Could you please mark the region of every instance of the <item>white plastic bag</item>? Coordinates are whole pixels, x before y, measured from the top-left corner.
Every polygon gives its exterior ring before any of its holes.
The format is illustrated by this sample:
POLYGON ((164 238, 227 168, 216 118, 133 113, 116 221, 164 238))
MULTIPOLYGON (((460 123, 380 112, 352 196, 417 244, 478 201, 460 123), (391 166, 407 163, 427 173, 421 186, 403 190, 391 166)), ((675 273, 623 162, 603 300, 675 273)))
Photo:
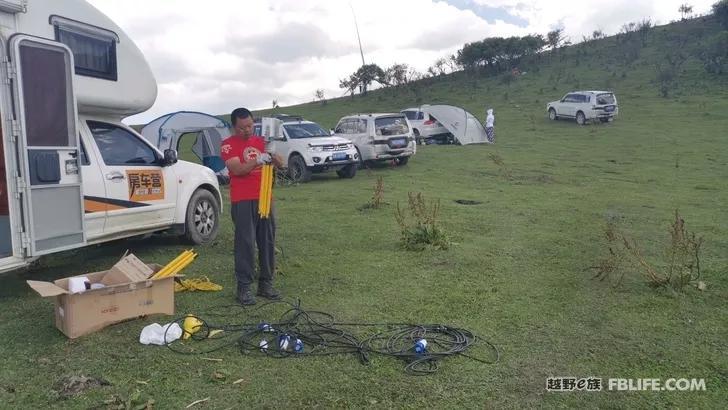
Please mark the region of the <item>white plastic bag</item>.
POLYGON ((151 344, 158 345, 165 345, 181 338, 183 332, 180 326, 175 321, 174 323, 170 323, 164 326, 159 325, 158 323, 154 323, 143 328, 139 340, 141 344, 147 345, 151 344), (165 332, 166 334, 166 344, 165 341, 165 332))

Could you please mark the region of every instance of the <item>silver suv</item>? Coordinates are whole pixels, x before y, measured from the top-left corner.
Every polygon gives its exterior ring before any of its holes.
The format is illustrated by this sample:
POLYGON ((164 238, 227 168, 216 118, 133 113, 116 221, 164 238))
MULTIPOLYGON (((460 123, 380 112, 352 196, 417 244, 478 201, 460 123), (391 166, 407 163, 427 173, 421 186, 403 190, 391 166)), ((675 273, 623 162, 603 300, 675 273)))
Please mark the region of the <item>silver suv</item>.
POLYGON ((341 118, 335 129, 335 135, 349 140, 354 143, 362 162, 373 161, 395 160, 398 165, 405 165, 408 161, 410 156, 415 155, 416 147, 413 135, 406 116, 400 113, 375 113, 373 114, 362 114, 352 115, 341 118))
POLYGON ((618 113, 618 105, 616 97, 613 92, 605 91, 574 91, 567 94, 560 100, 548 103, 546 107, 548 115, 551 120, 556 120, 560 118, 574 118, 579 125, 584 125, 587 121, 599 119, 602 122, 607 122, 613 120, 618 113))

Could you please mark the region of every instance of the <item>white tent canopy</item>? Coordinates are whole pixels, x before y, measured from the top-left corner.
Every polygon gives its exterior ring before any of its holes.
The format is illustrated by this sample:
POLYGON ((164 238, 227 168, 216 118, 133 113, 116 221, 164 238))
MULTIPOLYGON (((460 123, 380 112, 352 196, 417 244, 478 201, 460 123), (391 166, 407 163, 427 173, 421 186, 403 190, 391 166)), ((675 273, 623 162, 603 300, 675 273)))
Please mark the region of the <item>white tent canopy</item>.
POLYGON ((488 143, 486 133, 483 126, 474 115, 462 108, 449 105, 423 105, 421 110, 430 114, 439 122, 452 133, 454 138, 458 143, 463 145, 484 143, 488 143))
POLYGON ((212 143, 211 152, 219 155, 219 143, 230 135, 230 127, 227 122, 215 116, 199 112, 181 111, 164 115, 154 120, 143 127, 141 134, 149 141, 163 151, 167 149, 178 149, 179 139, 182 135, 189 133, 199 133, 205 131, 213 141, 208 141, 212 143))
POLYGON ((222 184, 227 183, 228 172, 220 153, 221 142, 231 135, 229 123, 215 116, 199 112, 181 111, 167 114, 154 120, 142 128, 141 132, 142 136, 163 151, 169 149, 179 150, 179 142, 182 135, 187 134, 196 134, 196 139, 191 150, 197 155, 205 166, 213 170, 222 184))

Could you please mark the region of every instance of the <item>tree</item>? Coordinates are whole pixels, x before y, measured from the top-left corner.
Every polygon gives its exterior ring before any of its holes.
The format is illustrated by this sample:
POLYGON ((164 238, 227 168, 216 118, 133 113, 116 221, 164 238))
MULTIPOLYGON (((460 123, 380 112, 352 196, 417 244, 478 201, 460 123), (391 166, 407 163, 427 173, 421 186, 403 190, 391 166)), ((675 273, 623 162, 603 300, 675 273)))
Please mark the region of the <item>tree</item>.
POLYGON ((347 79, 340 80, 340 88, 345 89, 353 96, 356 88, 359 88, 362 94, 366 95, 369 87, 374 81, 385 86, 389 85, 385 71, 375 64, 366 64, 361 67, 347 79))
POLYGON ((678 11, 681 13, 681 18, 683 21, 686 20, 692 14, 693 10, 693 6, 685 3, 680 6, 678 11))
POLYGON ((712 9, 714 14, 718 19, 722 26, 726 29, 728 29, 728 0, 721 0, 712 5, 712 9))
POLYGON ((391 86, 398 86, 406 84, 409 80, 408 72, 410 68, 407 64, 402 64, 396 63, 391 66, 385 70, 384 75, 385 79, 385 83, 391 86))
POLYGON ((273 99, 272 102, 272 108, 274 109, 279 108, 278 101, 277 99, 273 99))
POLYGON ((547 33, 546 41, 548 46, 553 50, 557 49, 566 41, 564 34, 564 28, 557 28, 547 33))
POLYGON ((317 89, 315 92, 315 101, 319 101, 323 104, 321 105, 326 105, 327 103, 327 101, 325 97, 325 93, 323 89, 317 89))

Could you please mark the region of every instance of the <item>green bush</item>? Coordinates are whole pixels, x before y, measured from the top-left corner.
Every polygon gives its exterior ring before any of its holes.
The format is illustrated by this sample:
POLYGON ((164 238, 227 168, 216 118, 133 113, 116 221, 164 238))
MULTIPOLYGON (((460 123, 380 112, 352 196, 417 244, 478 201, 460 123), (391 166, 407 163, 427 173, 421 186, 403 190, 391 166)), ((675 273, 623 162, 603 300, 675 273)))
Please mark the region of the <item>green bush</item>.
POLYGON ((414 193, 410 192, 408 195, 408 208, 401 208, 398 202, 395 212, 395 217, 401 231, 401 242, 404 249, 414 251, 422 251, 428 248, 444 250, 449 248, 450 242, 446 233, 439 225, 439 215, 440 205, 439 200, 428 203, 424 198, 422 193, 414 193))

